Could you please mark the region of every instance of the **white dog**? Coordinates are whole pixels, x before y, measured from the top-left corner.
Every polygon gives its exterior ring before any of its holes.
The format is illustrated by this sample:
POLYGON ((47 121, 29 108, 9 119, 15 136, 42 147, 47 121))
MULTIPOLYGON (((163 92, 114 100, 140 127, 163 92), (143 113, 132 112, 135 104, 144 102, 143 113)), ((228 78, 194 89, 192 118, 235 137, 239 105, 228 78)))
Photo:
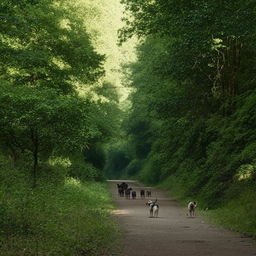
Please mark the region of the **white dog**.
POLYGON ((151 200, 150 200, 145 204, 148 205, 150 208, 150 217, 158 217, 159 209, 159 205, 157 203, 157 198, 154 202, 151 200))
POLYGON ((188 203, 188 207, 189 215, 190 217, 195 216, 195 208, 197 207, 197 203, 195 202, 189 201, 188 203))

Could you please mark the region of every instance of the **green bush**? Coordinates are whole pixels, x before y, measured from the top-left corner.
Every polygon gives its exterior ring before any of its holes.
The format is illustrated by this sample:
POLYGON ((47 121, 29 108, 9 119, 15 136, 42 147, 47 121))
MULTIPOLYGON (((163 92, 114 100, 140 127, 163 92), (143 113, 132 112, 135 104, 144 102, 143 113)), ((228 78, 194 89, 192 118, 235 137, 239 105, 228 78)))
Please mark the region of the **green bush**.
POLYGON ((255 203, 256 199, 255 185, 254 182, 250 182, 246 181, 247 182, 241 182, 233 184, 226 192, 224 198, 225 204, 221 207, 215 210, 209 212, 209 214, 213 221, 226 227, 251 235, 255 236, 256 232, 256 222, 255 217, 256 211, 256 207, 255 203))
POLYGON ((75 161, 68 169, 68 173, 70 177, 78 178, 79 179, 83 181, 103 181, 103 174, 99 169, 95 168, 92 164, 80 161, 75 161))
POLYGON ((135 177, 137 173, 141 170, 143 163, 141 160, 135 159, 131 161, 125 169, 125 171, 124 171, 128 177, 135 177))
POLYGON ((8 163, 1 160, 0 173, 1 182, 0 187, 0 223, 1 227, 0 240, 1 251, 0 255, 10 256, 17 255, 33 255, 68 256, 72 255, 77 256, 83 255, 100 256, 108 254, 113 248, 113 244, 117 237, 118 232, 117 227, 110 213, 113 208, 105 184, 92 182, 81 183, 78 179, 70 178, 65 178, 60 181, 60 174, 61 170, 56 170, 56 167, 48 168, 44 174, 42 168, 37 187, 32 190, 29 180, 29 171, 17 168, 8 163), (46 172, 48 179, 46 179, 46 172))

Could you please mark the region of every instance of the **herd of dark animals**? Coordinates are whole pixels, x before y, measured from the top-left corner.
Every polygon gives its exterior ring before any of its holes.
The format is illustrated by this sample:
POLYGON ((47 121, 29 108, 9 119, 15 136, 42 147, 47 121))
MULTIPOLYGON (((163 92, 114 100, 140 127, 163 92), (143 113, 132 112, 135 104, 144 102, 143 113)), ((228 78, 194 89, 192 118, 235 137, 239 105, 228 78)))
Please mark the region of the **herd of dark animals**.
MULTIPOLYGON (((120 183, 122 184, 117 184, 118 193, 120 197, 124 197, 124 195, 126 199, 136 199, 137 195, 136 191, 131 188, 131 187, 129 188, 128 184, 124 182, 120 183)), ((149 206, 150 210, 150 217, 158 217, 159 206, 156 199, 154 202, 151 200, 150 200, 145 204, 149 206)), ((147 197, 151 197, 151 192, 150 190, 144 191, 146 190, 142 189, 140 191, 140 197, 141 199, 145 199, 145 191, 147 197)))
MULTIPOLYGON (((118 193, 120 197, 124 197, 124 195, 126 199, 131 199, 129 198, 136 199, 137 195, 136 191, 131 188, 129 188, 128 184, 124 182, 120 183, 122 184, 117 184, 118 192, 118 193)), ((145 204, 149 206, 150 206, 150 217, 158 217, 159 205, 157 202, 157 198, 154 202, 150 200, 145 204)), ((195 208, 197 207, 197 203, 192 201, 189 201, 188 204, 188 212, 187 216, 194 217, 195 215, 195 208)), ((141 199, 144 199, 145 197, 145 190, 143 189, 140 190, 140 195, 141 199)), ((146 191, 146 196, 149 197, 151 197, 151 191, 149 190, 146 191)))
MULTIPOLYGON (((131 199, 129 198, 136 199, 137 195, 136 191, 131 188, 129 188, 128 184, 124 182, 120 183, 122 184, 117 184, 118 193, 120 197, 124 197, 124 195, 126 199, 131 199)), ((142 199, 145 198, 145 190, 141 189, 143 190, 140 190, 140 196, 142 199)), ((147 190, 149 191, 146 191, 146 195, 147 197, 151 197, 151 191, 147 190)))

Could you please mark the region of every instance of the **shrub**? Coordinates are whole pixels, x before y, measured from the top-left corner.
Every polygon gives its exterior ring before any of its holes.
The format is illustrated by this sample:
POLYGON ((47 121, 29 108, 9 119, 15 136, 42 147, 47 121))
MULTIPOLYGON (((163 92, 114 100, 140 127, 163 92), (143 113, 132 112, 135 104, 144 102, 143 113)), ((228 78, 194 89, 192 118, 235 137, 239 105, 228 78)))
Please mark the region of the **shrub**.
POLYGON ((77 179, 71 178, 66 178, 60 179, 61 170, 56 170, 56 167, 41 170, 37 188, 31 189, 29 171, 21 168, 14 167, 9 163, 2 160, 0 168, 0 176, 1 180, 0 191, 1 196, 0 203, 0 220, 1 230, 0 237, 1 255, 9 256, 14 255, 31 255, 68 256, 72 255, 77 256, 81 255, 100 256, 105 255, 113 249, 113 244, 117 237, 117 228, 110 214, 112 206, 109 194, 107 193, 106 186, 102 183, 89 182, 83 183, 77 179))

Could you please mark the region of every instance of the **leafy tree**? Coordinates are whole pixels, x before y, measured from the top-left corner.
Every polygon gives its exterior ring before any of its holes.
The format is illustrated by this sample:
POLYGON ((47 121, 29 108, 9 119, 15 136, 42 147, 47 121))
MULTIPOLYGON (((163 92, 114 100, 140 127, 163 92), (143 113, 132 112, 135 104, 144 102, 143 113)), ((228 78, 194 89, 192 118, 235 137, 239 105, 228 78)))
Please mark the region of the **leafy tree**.
POLYGON ((73 97, 59 96, 54 90, 46 89, 20 88, 18 94, 15 87, 10 89, 9 87, 1 87, 1 99, 0 97, 1 115, 0 123, 1 129, 1 141, 15 160, 23 154, 29 153, 33 160, 33 183, 35 186, 37 177, 39 159, 48 159, 52 154, 65 156, 75 151, 81 151, 86 145, 91 137, 94 137, 97 133, 94 127, 90 127, 90 106, 88 102, 77 97, 73 97))
POLYGON ((77 86, 94 83, 103 73, 102 64, 103 56, 96 53, 91 43, 90 38, 83 23, 83 13, 77 11, 70 7, 70 1, 64 1, 61 5, 59 1, 46 0, 44 1, 3 1, 0 5, 0 10, 4 13, 1 17, 1 43, 0 47, 1 53, 1 64, 0 77, 5 80, 11 81, 13 85, 24 85, 36 87, 53 88, 63 93, 72 93, 77 86))
POLYGON ((178 1, 172 0, 164 1, 160 0, 154 1, 145 1, 123 0, 126 9, 127 17, 123 19, 126 21, 126 26, 120 31, 120 40, 124 41, 135 34, 141 37, 151 35, 165 36, 169 37, 170 42, 168 52, 169 52, 168 71, 177 81, 191 82, 190 87, 202 87, 203 91, 200 97, 206 100, 211 96, 219 100, 219 104, 223 104, 232 97, 243 91, 243 88, 240 86, 242 74, 250 69, 249 76, 253 73, 254 68, 246 65, 255 52, 252 46, 252 39, 255 38, 255 31, 252 26, 255 22, 255 6, 251 0, 245 1, 178 1), (246 55, 250 52, 251 55, 246 55))
MULTIPOLYGON (((183 1, 167 0, 145 1, 123 0, 126 14, 124 18, 126 24, 120 31, 119 38, 121 43, 133 36, 138 36, 141 40, 137 50, 137 60, 129 66, 127 71, 129 83, 134 90, 130 97, 132 107, 128 119, 124 123, 129 139, 129 149, 133 149, 129 155, 131 159, 127 169, 144 181, 150 183, 166 182, 173 190, 184 196, 196 196, 202 201, 202 205, 213 208, 223 203, 222 197, 231 186, 241 169, 249 165, 252 170, 254 165, 255 154, 252 150, 255 139, 251 132, 255 129, 255 123, 248 121, 254 119, 251 109, 255 91, 255 82, 253 78, 255 71, 255 49, 253 41, 255 37, 255 4, 251 1, 183 1), (139 157, 139 172, 133 171, 139 157), (140 149, 145 153, 139 155, 140 149), (252 118, 247 119, 249 112, 252 118), (207 202, 213 202, 210 206, 207 202)), ((252 171, 250 177, 246 182, 250 185, 254 176, 252 171)))
POLYGON ((2 139, 1 146, 12 155, 13 159, 24 158, 24 153, 33 156, 34 168, 34 183, 35 185, 39 159, 44 162, 52 155, 65 155, 76 161, 72 154, 78 151, 93 151, 95 146, 105 143, 114 133, 118 117, 117 96, 114 89, 109 90, 104 88, 110 86, 106 82, 100 90, 100 79, 104 74, 103 65, 104 57, 95 50, 92 39, 92 35, 87 32, 88 23, 84 20, 88 15, 88 11, 91 7, 89 3, 78 2, 74 5, 70 0, 60 1, 56 0, 34 1, 4 1, 0 2, 1 18, 1 40, 0 47, 2 64, 0 70, 1 89, 3 93, 0 104, 3 106, 1 120, 2 128, 2 139))

